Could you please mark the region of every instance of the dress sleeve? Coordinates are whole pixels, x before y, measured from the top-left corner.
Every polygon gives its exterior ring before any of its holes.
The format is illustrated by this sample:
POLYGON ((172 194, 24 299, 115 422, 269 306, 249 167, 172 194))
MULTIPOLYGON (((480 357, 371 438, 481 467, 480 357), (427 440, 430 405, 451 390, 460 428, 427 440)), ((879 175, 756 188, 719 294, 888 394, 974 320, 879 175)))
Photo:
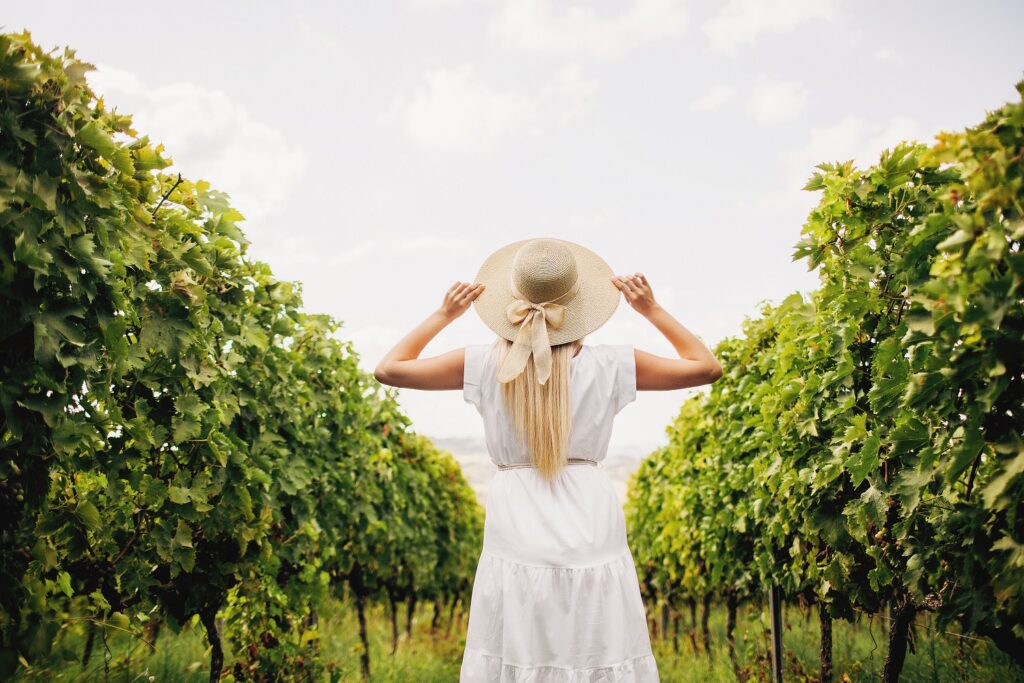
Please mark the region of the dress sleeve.
POLYGON ((465 348, 463 397, 465 402, 469 403, 480 409, 480 398, 481 394, 480 383, 482 372, 484 345, 467 345, 465 348))
POLYGON ((615 345, 612 347, 616 374, 614 393, 614 408, 616 413, 636 398, 636 370, 634 350, 633 345, 615 345))

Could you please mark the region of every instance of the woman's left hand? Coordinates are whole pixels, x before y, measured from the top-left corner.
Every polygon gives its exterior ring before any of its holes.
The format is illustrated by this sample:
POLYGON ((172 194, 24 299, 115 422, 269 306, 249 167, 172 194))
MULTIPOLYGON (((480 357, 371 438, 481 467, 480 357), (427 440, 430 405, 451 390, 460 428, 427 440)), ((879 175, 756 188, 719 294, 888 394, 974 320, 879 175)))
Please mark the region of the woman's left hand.
POLYGON ((441 314, 452 321, 463 314, 474 300, 483 292, 485 286, 482 282, 474 285, 464 282, 457 281, 446 293, 440 309, 441 314))

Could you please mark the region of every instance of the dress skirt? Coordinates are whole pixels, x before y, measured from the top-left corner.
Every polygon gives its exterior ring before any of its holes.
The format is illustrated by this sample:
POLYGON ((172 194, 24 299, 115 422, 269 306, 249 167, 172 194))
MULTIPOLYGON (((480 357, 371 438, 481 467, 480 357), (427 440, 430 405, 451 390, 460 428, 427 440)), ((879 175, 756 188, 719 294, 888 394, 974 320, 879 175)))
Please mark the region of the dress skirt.
POLYGON ((487 496, 483 546, 472 590, 466 643, 459 682, 574 683, 646 683, 659 681, 634 562, 627 543, 624 515, 612 482, 601 467, 583 464, 567 466, 549 483, 533 467, 498 470, 492 479, 487 496))

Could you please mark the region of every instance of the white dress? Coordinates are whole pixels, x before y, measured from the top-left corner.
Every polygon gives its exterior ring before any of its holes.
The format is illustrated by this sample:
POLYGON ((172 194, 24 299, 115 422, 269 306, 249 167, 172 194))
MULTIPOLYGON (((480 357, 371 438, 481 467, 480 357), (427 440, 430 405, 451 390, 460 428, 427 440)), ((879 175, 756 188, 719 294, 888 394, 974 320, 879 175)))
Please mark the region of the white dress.
MULTIPOLYGON (((487 493, 483 548, 475 575, 460 682, 572 683, 659 682, 634 562, 627 544, 624 514, 612 482, 600 465, 568 464, 552 482, 546 482, 534 468, 499 469, 494 475, 487 493)), ((570 397, 572 420, 568 457, 600 461, 606 457, 614 416, 636 396, 635 356, 630 345, 586 345, 570 362, 570 397)), ((464 400, 475 405, 484 419, 488 455, 497 464, 529 463, 529 457, 516 438, 496 381, 496 361, 490 344, 469 345, 465 352, 464 400)))

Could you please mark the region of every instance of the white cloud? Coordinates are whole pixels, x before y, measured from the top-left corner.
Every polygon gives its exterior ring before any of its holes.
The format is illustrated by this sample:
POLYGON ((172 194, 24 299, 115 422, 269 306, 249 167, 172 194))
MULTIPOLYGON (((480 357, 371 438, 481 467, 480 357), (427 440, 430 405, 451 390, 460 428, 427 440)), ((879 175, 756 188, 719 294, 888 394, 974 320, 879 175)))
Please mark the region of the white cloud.
POLYGON ((760 35, 766 33, 782 33, 790 31, 806 21, 816 18, 830 18, 835 15, 839 0, 729 0, 716 14, 702 24, 702 30, 716 50, 733 55, 740 45, 751 43, 760 35))
POLYGON ((748 111, 759 122, 763 124, 772 124, 792 120, 797 116, 802 109, 807 99, 807 89, 799 83, 772 81, 762 79, 754 88, 753 92, 748 102, 748 111))
POLYGON ((815 165, 825 162, 854 160, 857 166, 863 168, 877 163, 882 150, 894 147, 903 140, 917 140, 926 142, 930 137, 916 120, 905 116, 893 116, 887 122, 870 123, 861 116, 849 115, 832 126, 812 128, 805 144, 782 154, 786 164, 805 179, 810 176, 815 165))
POLYGON ((331 54, 339 52, 341 47, 338 41, 328 33, 310 23, 302 13, 296 15, 296 22, 298 30, 300 36, 301 44, 308 46, 322 53, 331 54))
POLYGON ((735 88, 725 85, 721 85, 715 87, 703 96, 692 102, 691 109, 698 111, 717 111, 721 109, 731 101, 735 96, 736 92, 735 88))
POLYGON ((801 191, 819 163, 844 162, 852 159, 857 167, 862 169, 877 163, 883 150, 893 148, 903 140, 927 142, 932 138, 915 119, 897 115, 884 122, 869 122, 862 116, 850 115, 830 126, 812 128, 804 144, 782 153, 782 184, 761 199, 756 206, 761 209, 793 211, 795 215, 804 215, 817 201, 817 194, 801 191))
POLYGON ((465 4, 465 0, 412 0, 412 4, 414 8, 421 9, 448 8, 453 8, 465 4))
POLYGON ((563 9, 555 9, 551 0, 510 0, 501 4, 490 30, 503 44, 532 52, 558 53, 608 59, 616 59, 642 44, 679 36, 686 30, 687 12, 683 0, 636 0, 629 8, 615 15, 601 15, 588 3, 571 5, 563 9))
POLYGON ((432 250, 453 253, 471 252, 472 248, 466 240, 441 237, 436 235, 422 235, 401 240, 395 243, 395 248, 399 250, 420 252, 428 250, 432 250))
POLYGON ((334 266, 353 263, 359 263, 376 248, 376 242, 372 240, 368 240, 360 243, 350 249, 332 255, 327 261, 329 266, 334 266))
MULTIPOLYGON (((309 266, 323 262, 323 247, 307 236, 300 233, 277 230, 268 230, 254 238, 248 251, 249 255, 257 259, 271 264, 277 277, 284 279, 302 279, 308 271, 309 266)), ((253 238, 252 232, 247 224, 246 232, 249 237, 253 238)))
POLYGON ((904 59, 901 53, 895 50, 887 48, 880 48, 874 52, 875 59, 884 63, 890 63, 898 65, 902 65, 904 63, 904 59))
POLYGON ((538 109, 536 100, 515 92, 498 90, 481 79, 473 66, 468 64, 449 68, 441 68, 426 74, 426 83, 411 98, 399 97, 385 115, 385 119, 400 118, 410 138, 422 146, 465 151, 487 151, 494 148, 500 139, 514 129, 532 126, 537 121, 538 109))
POLYGON ((398 96, 380 118, 383 122, 400 121, 410 139, 423 146, 456 151, 483 153, 491 152, 505 137, 524 132, 539 135, 550 120, 566 123, 583 113, 597 86, 584 78, 578 66, 572 65, 562 68, 535 95, 499 89, 486 82, 472 65, 465 65, 442 68, 425 74, 425 84, 412 96, 398 96))
POLYGON ((132 114, 134 128, 148 135, 154 143, 162 142, 175 165, 166 171, 174 170, 193 180, 209 179, 215 188, 230 194, 233 205, 250 220, 264 216, 284 206, 290 193, 304 173, 306 161, 303 151, 290 142, 280 130, 254 119, 243 106, 221 91, 205 88, 189 81, 161 85, 148 84, 131 72, 105 65, 98 65, 98 69, 88 74, 89 85, 111 106, 132 114))
POLYGON ((596 82, 588 80, 583 76, 581 66, 573 64, 563 67, 557 72, 552 80, 544 87, 543 94, 556 108, 561 110, 558 116, 560 124, 566 124, 577 118, 586 111, 597 90, 596 82))

